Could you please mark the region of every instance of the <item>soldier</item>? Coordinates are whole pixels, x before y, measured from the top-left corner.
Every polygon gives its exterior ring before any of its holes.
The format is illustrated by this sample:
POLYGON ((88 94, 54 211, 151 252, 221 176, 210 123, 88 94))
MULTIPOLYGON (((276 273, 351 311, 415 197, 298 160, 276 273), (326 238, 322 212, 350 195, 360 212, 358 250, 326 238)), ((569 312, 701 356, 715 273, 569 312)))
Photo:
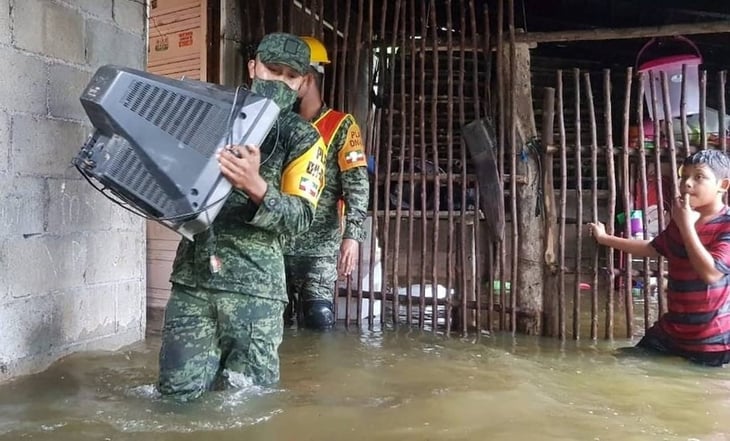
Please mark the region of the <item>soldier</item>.
POLYGON ((268 152, 262 162, 260 149, 255 146, 233 146, 220 152, 219 160, 222 173, 235 189, 209 230, 196 235, 194 242, 182 240, 178 248, 171 278, 173 285, 165 316, 160 355, 159 391, 182 401, 193 400, 209 390, 230 384, 234 373, 243 374, 256 384, 267 385, 279 381, 278 347, 282 340, 283 327, 281 319, 287 300, 283 256, 280 240, 281 235, 295 235, 310 227, 323 182, 318 170, 322 170, 326 146, 314 128, 291 110, 308 69, 309 47, 295 35, 279 33, 264 36, 257 49, 255 59, 249 61, 248 70, 252 81, 251 90, 274 100, 281 110, 277 122, 261 146, 262 151, 268 152))
MULTIPOLYGON (((299 326, 314 329, 328 329, 334 325, 335 319, 333 312, 334 290, 338 276, 349 276, 357 263, 360 243, 365 239, 363 224, 368 206, 369 188, 366 157, 359 128, 352 115, 331 109, 324 104, 322 97, 323 66, 330 62, 323 44, 313 37, 300 37, 309 45, 311 56, 311 65, 299 94, 300 100, 297 111, 304 119, 313 122, 328 147, 326 161, 325 184, 312 225, 306 233, 288 238, 285 244, 285 257, 288 293, 291 305, 296 305, 299 326)), ((291 313, 290 309, 284 317, 290 323, 291 313)))

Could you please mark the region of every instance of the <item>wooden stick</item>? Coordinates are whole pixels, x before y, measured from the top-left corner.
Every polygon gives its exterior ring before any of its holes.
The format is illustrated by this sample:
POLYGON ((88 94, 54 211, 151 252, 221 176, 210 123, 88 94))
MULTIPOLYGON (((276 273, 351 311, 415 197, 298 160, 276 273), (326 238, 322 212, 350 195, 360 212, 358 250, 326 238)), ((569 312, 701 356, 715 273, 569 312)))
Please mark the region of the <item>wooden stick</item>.
MULTIPOLYGON (((499 120, 498 134, 499 138, 499 172, 502 182, 502 187, 504 188, 505 157, 506 141, 506 125, 505 121, 506 117, 505 89, 504 70, 505 70, 503 53, 504 49, 504 0, 498 0, 497 23, 497 53, 496 60, 497 92, 498 96, 497 103, 499 110, 498 116, 499 120)), ((499 243, 499 263, 500 285, 500 304, 502 307, 500 311, 500 315, 499 330, 506 330, 506 312, 507 308, 506 279, 506 240, 499 243)), ((515 197, 514 193, 510 196, 515 197)))
POLYGON ((561 340, 566 339, 566 321, 565 316, 566 312, 565 297, 565 243, 567 178, 566 132, 564 114, 564 104, 563 81, 562 70, 557 70, 556 93, 558 102, 557 106, 557 110, 560 146, 560 167, 561 177, 560 208, 558 238, 559 272, 558 277, 558 311, 559 331, 558 335, 561 340))
MULTIPOLYGON (((407 288, 406 323, 411 326, 412 318, 412 268, 414 260, 413 256, 414 248, 415 180, 415 163, 417 158, 415 146, 415 138, 416 124, 415 120, 416 110, 416 81, 412 80, 417 76, 416 63, 416 40, 413 38, 409 38, 410 42, 409 46, 410 62, 410 96, 409 107, 404 108, 412 120, 409 126, 409 190, 408 242, 408 248, 406 262, 406 283, 407 288)), ((416 16, 415 3, 412 1, 407 3, 413 8, 409 15, 406 10, 406 17, 411 17, 409 21, 410 25, 409 31, 411 35, 416 35, 416 16)))
MULTIPOLYGON (((447 207, 448 211, 447 228, 447 265, 446 280, 447 298, 451 300, 451 294, 454 283, 454 259, 455 255, 454 244, 455 237, 454 212, 454 200, 453 196, 454 190, 453 179, 454 147, 453 132, 454 110, 454 87, 453 80, 454 76, 453 61, 454 50, 453 33, 449 30, 446 34, 447 44, 447 104, 446 127, 447 157, 447 207)), ((452 13, 452 0, 446 0, 446 27, 450 30, 454 28, 452 13)), ((451 301, 447 302, 446 319, 446 331, 448 335, 450 329, 451 301)), ((433 313, 436 314, 435 308, 433 313)), ((464 244, 462 241, 462 249, 464 244)))
POLYGON ((706 117, 707 103, 707 72, 703 69, 700 73, 699 83, 700 81, 700 107, 699 112, 700 134, 700 147, 703 151, 708 148, 707 139, 706 117))
POLYGON ((689 156, 690 152, 690 146, 689 133, 687 125, 687 115, 686 102, 687 84, 686 79, 687 69, 687 65, 683 63, 682 68, 681 90, 680 97, 680 110, 681 126, 684 154, 685 157, 689 156))
MULTIPOLYGON (((439 238, 439 222, 436 220, 433 224, 432 249, 432 277, 431 281, 432 287, 432 332, 437 332, 438 314, 437 302, 438 292, 438 270, 437 259, 439 248, 438 244, 439 238)), ((433 165, 436 173, 439 167, 438 154, 438 107, 437 100, 433 99, 431 109, 431 121, 432 151, 433 165)), ((437 29, 438 27, 436 13, 436 1, 432 0, 430 4, 430 18, 432 45, 437 45, 439 41, 437 29)), ((439 70, 439 61, 437 53, 432 53, 432 59, 434 76, 432 86, 432 97, 438 96, 439 70)), ((437 173, 434 183, 435 191, 433 201, 433 207, 434 217, 438 220, 438 214, 440 203, 440 197, 439 193, 440 185, 440 178, 437 173)), ((424 295, 424 286, 420 294, 424 295)))
MULTIPOLYGON (((721 150, 725 153, 727 153, 727 136, 728 130, 726 118, 726 97, 725 93, 726 89, 726 85, 727 71, 724 70, 718 73, 718 100, 719 106, 718 113, 719 111, 718 120, 718 133, 721 150)), ((727 192, 724 197, 727 198, 727 192)))
MULTIPOLYGON (((473 227, 468 220, 466 215, 467 195, 467 164, 466 147, 463 137, 460 136, 458 144, 460 148, 461 172, 460 232, 459 237, 460 243, 458 247, 460 254, 461 280, 457 283, 461 285, 460 300, 460 310, 461 332, 462 336, 466 335, 470 316, 467 309, 467 297, 471 297, 475 286, 470 289, 468 279, 471 274, 474 285, 478 283, 477 278, 472 269, 468 255, 472 253, 475 247, 473 234, 467 235, 467 231, 471 231, 473 227)), ((464 0, 460 0, 460 29, 465 30, 460 33, 459 56, 459 72, 458 91, 457 95, 459 100, 459 127, 463 127, 466 123, 465 110, 465 92, 464 88, 466 67, 465 63, 466 55, 466 15, 468 8, 464 0)), ((474 208, 477 213, 474 219, 475 224, 479 222, 478 209, 474 208)), ((476 259, 476 255, 472 255, 472 259, 476 259)), ((454 131, 453 124, 450 129, 454 131)), ((471 32, 477 32, 474 28, 471 32)))
MULTIPOLYGON (((642 220, 643 236, 644 240, 648 239, 648 224, 647 220, 648 194, 646 153, 645 140, 645 132, 643 123, 644 117, 644 78, 647 73, 641 73, 638 83, 637 100, 637 109, 638 133, 639 165, 641 192, 643 207, 635 207, 643 210, 642 220)), ((650 279, 649 268, 650 262, 648 258, 642 258, 644 277, 643 295, 644 303, 644 324, 645 332, 651 324, 650 317, 650 306, 649 291, 650 279)), ((655 144, 654 149, 661 148, 655 144)))
MULTIPOLYGON (((597 198, 598 188, 597 184, 598 180, 597 170, 598 166, 598 150, 597 127, 593 94, 591 83, 590 74, 586 72, 584 78, 589 115, 591 140, 592 200, 591 210, 593 223, 598 223, 598 200, 597 198)), ((591 339, 595 341, 598 337, 598 277, 599 257, 600 249, 598 245, 595 245, 593 254, 591 298, 591 339)))
POLYGON ((573 300, 573 338, 576 340, 580 339, 581 294, 580 283, 582 256, 582 240, 583 208, 582 175, 581 105, 580 70, 576 68, 573 70, 574 76, 575 101, 574 105, 575 113, 575 158, 576 162, 575 166, 576 190, 576 245, 575 274, 573 300))
POLYGON ((533 43, 590 41, 626 39, 637 39, 681 35, 694 35, 730 32, 730 20, 721 21, 698 23, 675 24, 646 27, 618 28, 611 28, 580 30, 570 30, 546 32, 530 32, 517 35, 516 42, 533 43))
MULTIPOLYGON (((514 176, 518 175, 517 168, 518 143, 517 132, 516 95, 516 55, 515 32, 514 0, 508 0, 508 27, 510 48, 509 59, 510 72, 509 75, 509 83, 510 87, 509 100, 510 140, 511 148, 511 172, 514 176)), ((510 294, 511 305, 510 324, 510 330, 513 334, 516 330, 516 314, 517 296, 519 293, 517 289, 519 268, 519 235, 517 205, 517 185, 516 180, 510 180, 511 188, 510 198, 511 202, 512 244, 511 285, 510 294)))
MULTIPOLYGON (((397 291, 400 287, 399 278, 400 266, 399 268, 401 247, 400 238, 402 227, 402 213, 404 182, 405 163, 406 159, 404 150, 406 135, 406 111, 407 106, 406 95, 406 55, 403 50, 398 53, 400 65, 400 73, 399 77, 400 89, 400 101, 399 106, 401 111, 399 113, 400 119, 400 157, 398 163, 398 176, 396 188, 397 194, 395 227, 393 253, 392 285, 393 289, 397 291)), ((405 8, 406 1, 399 1, 396 5, 399 9, 398 17, 402 17, 404 23, 400 26, 401 32, 400 42, 398 44, 401 48, 405 48, 406 44, 406 27, 405 22, 407 15, 405 8)), ((398 326, 399 319, 400 305, 393 304, 392 315, 394 328, 398 326)), ((409 300, 411 295, 411 286, 407 284, 406 289, 409 300)), ((395 95, 395 83, 391 83, 393 88, 391 95, 395 95)), ((394 60, 391 69, 394 70, 397 62, 398 61, 394 60)), ((407 323, 410 323, 410 317, 406 317, 407 323)), ((397 32, 393 37, 397 40, 397 32)), ((412 207, 412 200, 410 204, 412 207)))
MULTIPOLYGON (((666 226, 664 215, 663 186, 661 177, 661 163, 662 135, 659 122, 658 95, 656 90, 654 73, 650 71, 650 94, 652 110, 652 114, 655 115, 654 122, 655 144, 655 165, 657 206, 659 231, 663 230, 666 226)), ((664 258, 660 255, 657 259, 658 273, 658 297, 659 315, 663 314, 664 301, 663 294, 663 278, 664 258)))
MULTIPOLYGON (((612 121, 612 108, 611 71, 606 68, 603 73, 604 104, 605 108, 604 112, 606 136, 606 150, 607 170, 609 190, 607 233, 613 235, 615 231, 616 203, 617 198, 615 172, 612 121)), ((607 260, 609 283, 608 294, 606 300, 606 309, 605 338, 611 340, 614 336, 614 294, 615 286, 614 263, 614 249, 607 246, 607 260)))
MULTIPOLYGON (((420 190, 421 212, 426 213, 427 207, 426 203, 427 199, 426 186, 426 159, 427 155, 426 140, 425 117, 426 110, 425 101, 425 85, 426 81, 420 81, 419 100, 420 104, 419 117, 420 148, 421 182, 420 190)), ((422 292, 426 285, 426 267, 427 245, 428 241, 427 236, 428 225, 426 216, 421 216, 421 252, 420 285, 422 292)), ((429 18, 426 6, 426 1, 421 1, 421 35, 424 37, 421 39, 420 71, 425 73, 426 66, 425 62, 426 44, 429 18)), ((425 324, 425 296, 420 296, 419 301, 419 316, 418 325, 419 329, 423 329, 425 324)))
MULTIPOLYGON (((624 232, 626 238, 630 238, 631 234, 630 223, 631 207, 630 190, 629 160, 630 141, 629 136, 631 101, 631 95, 633 70, 630 66, 626 72, 626 91, 624 101, 623 124, 623 152, 622 175, 623 186, 622 191, 623 195, 625 218, 624 232)), ((625 277, 624 294, 627 338, 631 338, 633 334, 633 316, 632 283, 631 272, 629 271, 625 277)), ((632 262, 632 254, 625 253, 626 260, 625 264, 627 268, 631 268, 632 262)))
MULTIPOLYGON (((473 186, 475 197, 475 202, 474 207, 476 214, 474 222, 474 236, 475 244, 474 248, 475 270, 475 280, 473 281, 477 305, 475 316, 476 327, 478 333, 482 328, 482 318, 481 314, 482 302, 482 279, 484 264, 481 257, 483 251, 489 253, 487 263, 490 275, 489 285, 490 298, 493 299, 493 283, 491 279, 493 276, 493 269, 491 265, 491 244, 487 245, 486 249, 482 249, 483 244, 482 240, 480 214, 480 205, 478 183, 474 181, 473 186)), ((469 0, 470 23, 471 27, 472 43, 472 75, 474 79, 479 78, 478 62, 480 55, 477 49, 478 39, 476 10, 474 0, 469 0)), ((480 89, 478 81, 474 80, 472 83, 474 88, 473 92, 474 100, 474 114, 476 119, 481 119, 481 108, 480 89)), ((489 323, 486 329, 491 333, 491 314, 492 304, 490 303, 487 312, 487 319, 489 323)), ((466 148, 462 143, 462 148, 466 158, 466 148)), ((464 165, 464 175, 468 170, 464 165)))

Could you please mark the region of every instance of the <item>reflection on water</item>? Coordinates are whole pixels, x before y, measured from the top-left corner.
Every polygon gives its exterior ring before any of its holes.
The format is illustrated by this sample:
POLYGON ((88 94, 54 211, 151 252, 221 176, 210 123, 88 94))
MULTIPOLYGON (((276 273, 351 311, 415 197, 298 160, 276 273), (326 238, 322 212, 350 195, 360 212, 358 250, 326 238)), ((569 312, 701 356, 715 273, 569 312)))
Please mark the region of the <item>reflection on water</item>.
POLYGON ((470 340, 448 339, 416 332, 339 331, 321 334, 288 330, 281 349, 282 381, 276 388, 254 387, 241 378, 242 389, 210 394, 200 401, 183 406, 160 399, 154 388, 159 340, 154 339, 115 354, 79 354, 63 360, 44 373, 0 386, 0 440, 194 440, 212 438, 219 440, 664 440, 726 440, 730 431, 730 372, 726 369, 699 368, 673 358, 616 357, 614 348, 631 344, 627 341, 612 343, 568 342, 502 335, 470 340))

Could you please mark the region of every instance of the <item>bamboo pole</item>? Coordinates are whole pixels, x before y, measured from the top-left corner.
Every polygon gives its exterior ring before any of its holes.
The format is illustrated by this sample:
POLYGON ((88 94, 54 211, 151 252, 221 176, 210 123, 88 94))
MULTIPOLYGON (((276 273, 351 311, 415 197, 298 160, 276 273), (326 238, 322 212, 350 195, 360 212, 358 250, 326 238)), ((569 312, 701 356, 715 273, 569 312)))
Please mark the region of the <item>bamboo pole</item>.
MULTIPOLYGON (((591 208, 592 220, 593 224, 598 222, 598 203, 597 199, 598 189, 598 177, 597 173, 598 163, 598 149, 597 128, 595 107, 590 75, 587 71, 584 75, 587 103, 589 114, 591 141, 591 155, 592 203, 591 208)), ((598 337, 598 285, 599 281, 598 277, 599 255, 600 250, 598 246, 595 246, 592 258, 591 310, 591 339, 595 341, 598 337)))
MULTIPOLYGON (((410 327, 412 320, 412 273, 414 246, 415 194, 415 162, 417 158, 415 151, 415 135, 416 125, 414 121, 409 125, 409 206, 408 229, 408 249, 406 263, 407 296, 406 313, 406 322, 410 327)), ((412 9, 410 14, 406 13, 406 17, 411 17, 409 30, 411 38, 409 38, 410 70, 410 110, 408 114, 415 121, 416 107, 415 103, 416 91, 416 81, 414 81, 417 73, 416 66, 416 40, 412 37, 416 35, 416 18, 415 1, 409 1, 412 9)))
POLYGON ((687 124, 687 115, 686 102, 687 84, 686 79, 687 65, 683 63, 682 68, 681 90, 680 97, 680 118, 681 123, 683 147, 684 151, 684 157, 689 156, 690 152, 690 145, 689 134, 687 124))
MULTIPOLYGON (((726 95, 725 93, 726 89, 727 71, 724 70, 718 73, 718 100, 719 106, 718 113, 718 133, 721 150, 725 153, 727 153, 727 136, 728 130, 726 118, 726 95)), ((727 203, 727 192, 725 195, 725 203, 727 203)))
POLYGON ((455 235, 454 214, 454 187, 453 183, 454 177, 453 171, 454 159, 453 145, 454 99, 454 86, 453 82, 454 76, 453 61, 454 51, 453 32, 454 26, 452 14, 452 0, 446 0, 446 26, 448 30, 446 34, 447 44, 447 120, 446 127, 447 149, 447 207, 448 211, 447 220, 447 256, 446 291, 447 301, 445 322, 447 336, 450 331, 450 318, 452 310, 451 303, 451 295, 454 282, 454 259, 455 255, 454 244, 455 235))
MULTIPOLYGON (((474 213, 474 232, 475 244, 474 248, 475 270, 475 276, 474 285, 476 300, 475 322, 478 333, 482 328, 482 318, 481 314, 482 304, 482 282, 481 277, 483 274, 484 263, 481 258, 482 254, 482 236, 480 216, 480 201, 478 184, 475 180, 473 186, 475 196, 474 213)), ((476 11, 474 0, 469 0, 469 5, 472 42, 472 68, 474 104, 474 114, 476 119, 480 119, 481 106, 479 82, 475 79, 479 78, 479 63, 478 36, 476 11)), ((488 258, 487 265, 489 269, 489 294, 491 301, 487 310, 487 320, 489 324, 486 329, 491 332, 491 322, 493 302, 493 273, 491 263, 491 259, 488 258)), ((491 254, 491 247, 487 245, 485 252, 491 254)), ((485 33, 488 45, 488 28, 487 27, 485 33)), ((466 148, 462 142, 462 148, 466 155, 466 148)), ((468 171, 465 165, 464 174, 468 171)), ((487 83, 486 89, 487 91, 489 86, 487 83)))
POLYGON ((575 116, 575 156, 576 166, 575 170, 576 176, 576 248, 575 273, 573 303, 573 338, 576 340, 580 339, 581 297, 580 282, 582 258, 582 240, 583 208, 582 175, 582 159, 581 106, 580 69, 573 69, 574 76, 575 104, 574 102, 575 116))
MULTIPOLYGON (((497 50, 496 65, 498 104, 499 112, 498 116, 499 120, 498 128, 499 138, 499 172, 503 189, 505 182, 504 176, 505 168, 506 128, 505 118, 506 114, 504 67, 504 0, 498 0, 497 23, 497 50)), ((506 326, 507 297, 506 290, 506 238, 499 245, 500 304, 501 308, 500 313, 499 330, 505 330, 506 326)), ((509 197, 515 197, 514 192, 509 197)))
MULTIPOLYGON (((460 232, 459 236, 460 244, 459 248, 461 265, 461 280, 457 283, 461 286, 459 310, 460 308, 461 335, 466 336, 469 315, 467 309, 468 280, 467 274, 471 274, 471 266, 468 258, 467 245, 470 253, 474 248, 474 242, 467 239, 467 229, 471 230, 466 214, 467 194, 467 163, 466 148, 463 137, 459 137, 461 169, 461 175, 460 232)), ((463 31, 460 34, 459 57, 459 80, 458 84, 459 110, 459 127, 464 127, 465 123, 465 93, 464 88, 466 67, 465 63, 466 51, 466 13, 468 8, 464 0, 460 0, 460 27, 463 31)), ((479 222, 477 216, 474 222, 479 222)), ((475 277, 474 284, 478 283, 475 277)))
POLYGON ((700 73, 699 84, 700 82, 700 107, 699 112, 700 134, 700 147, 703 151, 708 148, 708 139, 706 127, 707 92, 707 72, 703 69, 700 73))
MULTIPOLYGON (((332 53, 330 58, 331 64, 330 62, 331 69, 330 74, 332 78, 338 78, 338 69, 339 49, 339 37, 335 31, 332 46, 332 53)), ((334 14, 333 27, 337 30, 339 30, 339 16, 340 18, 339 8, 340 2, 335 1, 333 7, 333 16, 334 14)), ((337 88, 330 85, 329 97, 328 102, 331 103, 335 103, 335 94, 337 88)), ((372 38, 372 14, 368 18, 368 26, 371 32, 368 32, 372 38)), ((373 0, 369 0, 371 12, 372 12, 372 4, 373 0)), ((340 88, 344 88, 343 84, 340 88)))
MULTIPOLYGON (((438 75, 439 67, 438 53, 433 50, 432 57, 433 69, 434 77, 432 85, 431 129, 432 143, 432 156, 436 174, 434 182, 433 209, 434 215, 432 245, 432 266, 431 270, 432 278, 431 282, 432 284, 432 332, 437 332, 438 316, 438 308, 437 304, 438 290, 438 264, 437 266, 438 255, 439 227, 438 214, 440 203, 440 180, 438 154, 438 105, 437 101, 439 77, 438 75)), ((438 24, 436 14, 436 1, 432 0, 430 4, 431 8, 430 15, 432 46, 437 46, 439 42, 438 33, 437 34, 438 24)), ((424 296, 424 287, 422 287, 421 295, 424 296)))
MULTIPOLYGON (((612 105, 611 72, 609 69, 604 69, 603 74, 604 104, 605 108, 604 112, 605 124, 607 172, 608 177, 609 191, 607 233, 611 235, 615 234, 616 202, 617 198, 616 183, 615 161, 613 139, 612 105)), ((607 293, 606 306, 605 339, 613 339, 614 335, 614 298, 615 284, 614 261, 614 248, 607 247, 607 255, 608 277, 609 288, 607 293)))
MULTIPOLYGON (((516 98, 516 55, 515 32, 514 0, 508 0, 508 26, 510 50, 509 53, 509 83, 510 87, 509 102, 510 137, 511 151, 511 176, 518 176, 517 165, 518 146, 517 129, 516 98)), ((519 236, 517 204, 517 183, 516 179, 510 179, 511 189, 511 218, 513 236, 512 237, 512 249, 510 303, 511 310, 510 315, 510 329, 513 334, 516 330, 516 323, 517 297, 519 293, 517 289, 519 269, 519 236)))
MULTIPOLYGON (((401 246, 400 239, 402 226, 404 177, 406 156, 404 147, 406 136, 406 54, 404 53, 406 45, 407 14, 406 7, 407 0, 400 0, 396 5, 399 9, 398 16, 402 16, 404 21, 400 29, 400 41, 398 45, 401 49, 398 56, 400 62, 399 89, 400 101, 399 105, 400 133, 400 157, 398 162, 397 195, 393 254, 392 285, 394 292, 394 299, 392 311, 393 326, 398 327, 400 309, 399 292, 400 250, 401 246)), ((407 284, 406 289, 407 298, 411 296, 411 287, 407 284)), ((395 83, 391 83, 393 88, 390 95, 395 95, 395 83)), ((395 59, 390 69, 394 69, 397 63, 395 59)), ((393 37, 395 41, 398 35, 396 31, 393 37)), ((406 317, 407 322, 410 323, 410 318, 406 317)))
MULTIPOLYGON (((648 195, 647 172, 646 156, 645 133, 643 122, 644 118, 644 102, 643 98, 644 92, 644 77, 647 74, 642 72, 638 82, 637 103, 638 138, 639 162, 641 193, 643 203, 643 207, 636 207, 644 210, 642 218, 643 238, 644 240, 648 239, 648 226, 646 209, 648 205, 648 195)), ((642 258, 644 277, 643 295, 644 303, 644 325, 645 331, 650 325, 650 300, 648 295, 649 291, 650 280, 649 265, 650 263, 648 258, 642 258)), ((655 150, 661 147, 654 145, 655 150)))
MULTIPOLYGON (((344 47, 347 49, 350 37, 351 9, 348 2, 348 6, 345 12, 343 36, 342 38, 344 47)), ((343 85, 347 84, 345 81, 348 62, 347 58, 348 52, 346 49, 341 52, 339 85, 343 85)), ((341 87, 338 94, 338 108, 341 109, 345 108, 345 99, 347 88, 345 87, 341 87)), ((386 5, 382 8, 386 10, 386 5)), ((395 25, 397 28, 397 20, 395 25)), ((382 20, 385 21, 385 16, 382 20)), ((380 36, 385 35, 381 33, 380 36)))
MULTIPOLYGON (((623 184, 622 188, 625 216, 625 224, 624 233, 626 238, 631 238, 630 219, 631 211, 630 188, 629 161, 629 135, 631 100, 631 90, 633 73, 633 69, 629 67, 626 72, 626 90, 624 102, 623 123, 623 151, 622 178, 623 184)), ((627 339, 633 335, 633 318, 632 285, 632 277, 631 273, 632 261, 632 255, 626 252, 626 272, 624 290, 624 295, 627 339)))
MULTIPOLYGON (((398 254, 398 249, 391 249, 390 236, 391 222, 389 197, 391 193, 391 179, 389 178, 391 174, 394 148, 393 141, 395 105, 395 86, 396 76, 395 71, 396 57, 396 53, 385 54, 389 61, 389 75, 390 79, 388 85, 388 113, 387 124, 388 130, 386 164, 386 177, 384 189, 385 197, 385 214, 383 235, 385 252, 382 262, 384 270, 387 275, 389 253, 398 254)), ((395 5, 393 10, 394 18, 390 47, 396 47, 398 43, 398 35, 400 20, 401 4, 402 0, 395 0, 395 5)), ((386 277, 386 280, 390 279, 391 283, 387 284, 394 290, 394 295, 392 305, 392 316, 394 324, 397 324, 399 308, 397 290, 397 276, 394 272, 390 278, 386 277)), ((396 210, 399 210, 401 204, 397 204, 396 210)))
MULTIPOLYGON (((655 84, 656 82, 653 72, 650 72, 650 94, 652 110, 652 114, 655 115, 654 122, 655 143, 654 154, 655 164, 657 208, 659 231, 663 230, 666 226, 664 214, 664 210, 663 189, 661 171, 661 150, 663 142, 658 116, 658 97, 655 84)), ((664 258, 660 255, 657 259, 658 273, 658 307, 660 317, 663 312, 664 305, 663 278, 664 258)))
POLYGON ((661 78, 663 102, 664 119, 666 126, 666 132, 668 139, 668 146, 671 171, 671 191, 670 195, 672 200, 678 195, 678 184, 677 175, 678 165, 677 163, 675 138, 673 124, 673 110, 671 107, 669 88, 669 80, 665 72, 661 72, 661 78))
MULTIPOLYGON (((354 47, 355 57, 353 70, 354 74, 353 91, 360 91, 360 79, 361 75, 360 70, 362 46, 362 39, 363 25, 361 17, 363 16, 364 8, 364 0, 358 0, 358 20, 355 34, 354 47)), ((353 45, 348 45, 346 40, 344 48, 346 50, 353 45)), ((337 39, 336 32, 335 34, 335 39, 337 39)), ((346 89, 343 84, 343 89, 346 89)))
POLYGON ((564 100, 563 79, 562 70, 558 70, 556 85, 558 104, 557 104, 560 147, 560 169, 561 183, 558 240, 559 269, 558 278, 558 310, 559 332, 558 336, 563 341, 566 337, 566 328, 565 281, 565 252, 566 206, 567 184, 567 174, 566 133, 564 111, 564 100))
MULTIPOLYGON (((422 292, 426 285, 426 267, 428 226, 426 213, 427 207, 426 176, 426 159, 427 155, 426 140, 425 117, 426 110, 425 101, 425 97, 426 91, 425 86, 426 80, 419 82, 420 86, 419 97, 420 108, 419 115, 419 127, 421 147, 420 151, 421 177, 420 197, 421 205, 421 226, 421 262, 420 285, 422 292)), ((420 72, 424 73, 425 78, 426 66, 425 58, 426 52, 426 44, 429 19, 429 13, 426 7, 426 1, 421 1, 421 22, 422 26, 421 33, 421 55, 419 58, 420 68, 420 72)), ((418 327, 423 330, 425 323, 425 297, 420 295, 419 302, 419 314, 418 327)))
POLYGON ((555 276, 557 272, 556 231, 557 218, 554 185, 554 134, 555 112, 555 88, 545 87, 542 106, 542 115, 541 136, 543 148, 542 157, 544 202, 545 244, 544 260, 546 267, 543 281, 546 309, 546 318, 544 328, 544 334, 554 337, 559 335, 557 298, 558 290, 556 284, 557 280, 555 276))
MULTIPOLYGON (((381 291, 384 294, 387 290, 387 267, 386 263, 387 247, 387 233, 385 230, 385 221, 387 217, 389 206, 389 194, 387 190, 384 190, 384 210, 387 216, 382 220, 383 224, 383 245, 381 253, 381 265, 383 272, 381 291)), ((377 113, 377 122, 375 126, 377 137, 375 144, 376 148, 376 153, 375 176, 379 178, 378 170, 382 155, 385 155, 387 163, 390 164, 389 151, 381 152, 382 130, 382 109, 377 113)), ((380 30, 378 35, 382 37, 384 34, 387 21, 388 6, 389 2, 382 2, 380 30)), ((375 185, 373 208, 374 210, 374 227, 378 227, 381 221, 377 218, 379 199, 379 186, 375 185)), ((385 50, 381 41, 378 55, 381 68, 385 63, 385 59, 388 55, 385 50)), ((385 318, 385 301, 380 301, 380 322, 383 323, 385 318)), ((371 308, 374 302, 372 296, 373 284, 371 280, 370 287, 370 296, 369 303, 371 308)), ((371 250, 375 250, 375 237, 373 237, 373 244, 371 250)), ((373 314, 371 314, 369 321, 371 328, 373 314)), ((373 236, 376 236, 377 229, 373 228, 373 236)), ((374 259, 371 259, 371 268, 374 263, 374 259)), ((390 175, 389 170, 385 176, 390 175)), ((382 88, 382 83, 378 85, 382 88)))
POLYGON ((284 30, 284 0, 278 0, 277 5, 277 32, 283 32, 284 30))

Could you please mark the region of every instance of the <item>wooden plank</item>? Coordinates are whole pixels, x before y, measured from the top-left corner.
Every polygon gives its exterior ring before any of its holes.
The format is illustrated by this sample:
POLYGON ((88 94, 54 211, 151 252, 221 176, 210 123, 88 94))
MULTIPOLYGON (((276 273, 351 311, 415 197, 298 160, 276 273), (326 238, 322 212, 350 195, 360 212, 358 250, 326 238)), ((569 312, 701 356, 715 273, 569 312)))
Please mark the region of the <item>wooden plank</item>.
POLYGON ((643 27, 594 29, 520 33, 515 36, 516 42, 533 43, 589 41, 625 39, 632 39, 681 35, 693 35, 719 33, 730 33, 730 20, 717 21, 700 23, 673 24, 668 25, 643 27))

